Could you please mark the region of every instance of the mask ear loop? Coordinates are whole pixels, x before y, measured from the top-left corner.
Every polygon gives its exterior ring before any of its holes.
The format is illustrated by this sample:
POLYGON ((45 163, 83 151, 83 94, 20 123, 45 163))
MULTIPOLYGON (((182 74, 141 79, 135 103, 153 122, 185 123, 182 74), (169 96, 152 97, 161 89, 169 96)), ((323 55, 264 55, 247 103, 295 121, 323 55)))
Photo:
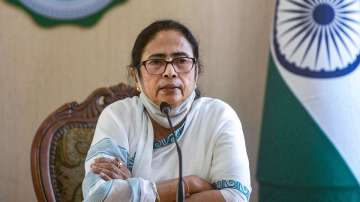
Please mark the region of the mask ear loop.
POLYGON ((197 63, 196 62, 195 71, 195 83, 193 91, 195 91, 197 87, 198 80, 199 76, 199 72, 197 63))

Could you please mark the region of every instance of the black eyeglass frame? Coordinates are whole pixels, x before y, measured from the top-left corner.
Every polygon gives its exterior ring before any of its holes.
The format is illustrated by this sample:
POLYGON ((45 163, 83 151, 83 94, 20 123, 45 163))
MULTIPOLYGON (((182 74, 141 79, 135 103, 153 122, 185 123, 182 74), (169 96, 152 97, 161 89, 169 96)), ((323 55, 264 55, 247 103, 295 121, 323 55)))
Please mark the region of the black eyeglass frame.
POLYGON ((170 63, 172 66, 175 72, 178 73, 182 74, 183 73, 187 73, 191 72, 194 67, 195 65, 196 67, 197 62, 196 58, 184 56, 180 57, 173 58, 171 61, 164 60, 166 59, 150 59, 143 61, 140 64, 142 65, 139 67, 144 66, 145 68, 145 69, 149 74, 154 75, 159 75, 163 74, 166 70, 167 65, 170 63), (182 59, 180 58, 184 58, 191 59, 192 61, 192 65, 189 71, 184 72, 180 72, 176 71, 175 64, 174 66, 173 61, 177 59, 182 59), (149 61, 157 61, 155 60, 165 62, 164 70, 160 73, 157 74, 151 73, 148 71, 146 64, 149 61))

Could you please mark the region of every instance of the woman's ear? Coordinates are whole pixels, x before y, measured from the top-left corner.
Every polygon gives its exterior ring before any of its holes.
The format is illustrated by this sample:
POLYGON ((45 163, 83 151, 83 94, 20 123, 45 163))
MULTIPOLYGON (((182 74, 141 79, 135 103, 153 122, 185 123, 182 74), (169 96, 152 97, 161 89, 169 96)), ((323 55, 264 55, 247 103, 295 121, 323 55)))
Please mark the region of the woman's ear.
POLYGON ((134 80, 136 84, 138 81, 137 80, 136 73, 137 69, 136 71, 135 67, 130 67, 129 70, 130 75, 133 80, 133 82, 134 80))
POLYGON ((138 70, 134 67, 130 67, 129 70, 130 75, 134 82, 135 82, 136 90, 140 92, 141 92, 141 88, 139 79, 138 74, 138 70))

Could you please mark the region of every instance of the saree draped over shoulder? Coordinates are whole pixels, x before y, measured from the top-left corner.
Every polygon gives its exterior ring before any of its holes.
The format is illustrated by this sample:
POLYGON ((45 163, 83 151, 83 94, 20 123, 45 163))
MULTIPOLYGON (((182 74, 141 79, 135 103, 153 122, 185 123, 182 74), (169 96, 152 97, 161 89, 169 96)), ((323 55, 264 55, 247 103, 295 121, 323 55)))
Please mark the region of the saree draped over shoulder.
MULTIPOLYGON (((154 134, 152 124, 138 96, 118 101, 105 108, 99 118, 92 143, 87 155, 85 166, 86 175, 83 184, 84 201, 111 201, 154 202, 156 198, 156 188, 155 183, 161 181, 178 177, 178 158, 173 136, 169 135, 163 139, 154 141, 154 134), (126 180, 117 179, 106 181, 91 171, 90 166, 97 157, 117 158, 124 162, 127 167, 131 172, 132 176, 126 180)), ((196 175, 208 181, 221 192, 226 201, 249 201, 251 190, 249 165, 241 123, 235 111, 228 105, 220 100, 206 97, 201 97, 194 101, 183 124, 174 133, 182 150, 183 162, 183 176, 196 175)))

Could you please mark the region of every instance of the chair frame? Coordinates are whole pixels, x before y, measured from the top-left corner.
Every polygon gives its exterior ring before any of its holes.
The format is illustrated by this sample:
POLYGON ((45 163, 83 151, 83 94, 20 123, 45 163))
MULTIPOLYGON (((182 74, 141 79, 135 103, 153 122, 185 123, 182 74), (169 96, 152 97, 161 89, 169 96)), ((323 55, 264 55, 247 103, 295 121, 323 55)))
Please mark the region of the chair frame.
POLYGON ((81 103, 71 102, 63 105, 48 116, 42 123, 38 129, 32 143, 31 152, 31 169, 34 188, 38 201, 56 201, 56 195, 51 173, 54 166, 50 164, 50 160, 55 157, 55 153, 52 149, 54 143, 58 137, 54 137, 57 131, 57 130, 70 123, 87 123, 95 125, 102 110, 108 105, 118 100, 138 95, 140 93, 134 88, 122 83, 117 85, 105 88, 100 88, 96 90, 81 103))

